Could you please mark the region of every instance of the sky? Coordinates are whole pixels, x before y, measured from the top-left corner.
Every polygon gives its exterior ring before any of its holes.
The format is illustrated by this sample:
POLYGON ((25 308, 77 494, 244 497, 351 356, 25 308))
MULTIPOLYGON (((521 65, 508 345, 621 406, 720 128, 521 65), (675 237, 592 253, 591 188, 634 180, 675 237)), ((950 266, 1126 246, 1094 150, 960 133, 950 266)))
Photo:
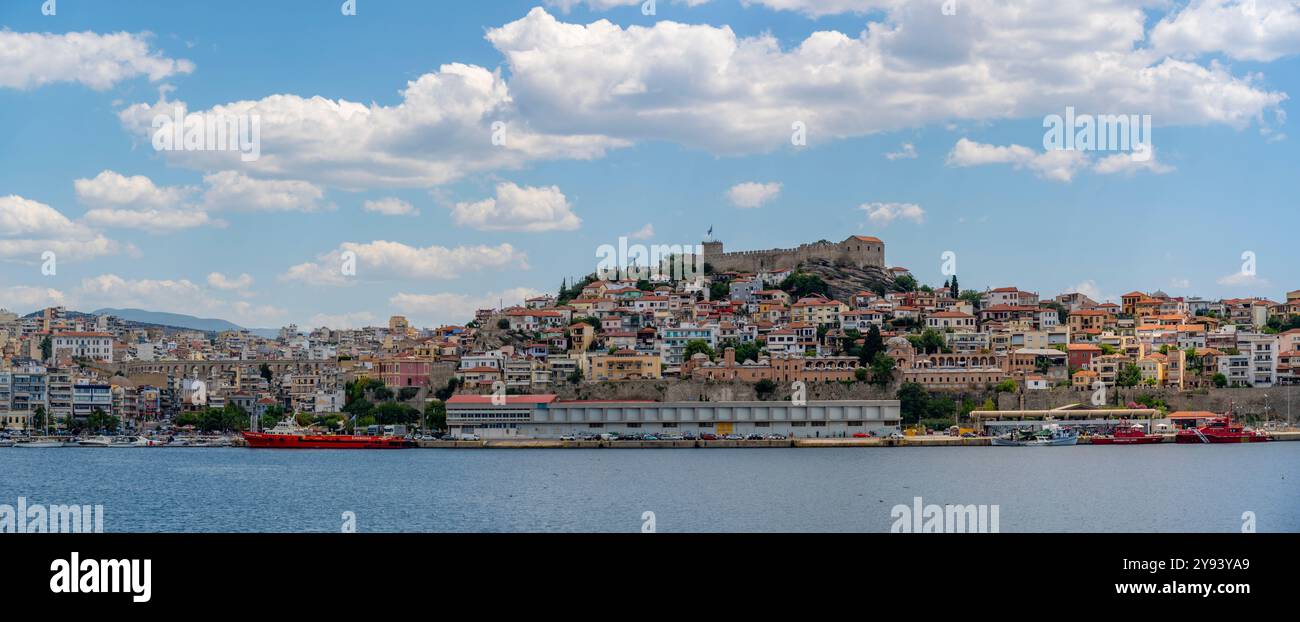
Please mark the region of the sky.
POLYGON ((470 2, 379 0, 186 1, 4 0, 0 4, 0 307, 23 313, 56 304, 80 311, 122 306, 219 318, 252 328, 371 325, 401 313, 420 325, 464 323, 477 308, 515 303, 595 270, 601 244, 698 244, 710 227, 729 250, 760 249, 872 234, 886 241, 886 261, 937 287, 949 251, 963 289, 1012 286, 1049 296, 1078 290, 1102 301, 1136 290, 1181 296, 1282 298, 1300 286, 1296 178, 1300 156, 1287 118, 1300 87, 1300 3, 1293 0, 949 0, 656 0, 557 0, 470 2), (1080 115, 1133 115, 1151 120, 1150 151, 1060 149, 1045 143, 1047 118, 1069 109, 1080 115), (158 122, 180 108, 194 118, 257 122, 257 150, 158 149, 158 122))

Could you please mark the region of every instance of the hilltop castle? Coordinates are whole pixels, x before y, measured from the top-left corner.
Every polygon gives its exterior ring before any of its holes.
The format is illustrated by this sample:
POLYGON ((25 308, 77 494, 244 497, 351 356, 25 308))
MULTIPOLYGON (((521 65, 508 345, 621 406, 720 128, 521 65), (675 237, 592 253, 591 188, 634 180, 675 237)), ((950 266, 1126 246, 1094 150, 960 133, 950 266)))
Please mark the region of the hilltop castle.
POLYGON ((713 270, 721 272, 731 271, 752 273, 790 269, 810 260, 823 260, 836 265, 845 265, 861 268, 874 267, 884 269, 884 244, 879 238, 867 236, 852 236, 841 242, 833 243, 824 241, 808 244, 803 244, 796 248, 732 252, 725 252, 722 241, 703 241, 704 260, 713 270))

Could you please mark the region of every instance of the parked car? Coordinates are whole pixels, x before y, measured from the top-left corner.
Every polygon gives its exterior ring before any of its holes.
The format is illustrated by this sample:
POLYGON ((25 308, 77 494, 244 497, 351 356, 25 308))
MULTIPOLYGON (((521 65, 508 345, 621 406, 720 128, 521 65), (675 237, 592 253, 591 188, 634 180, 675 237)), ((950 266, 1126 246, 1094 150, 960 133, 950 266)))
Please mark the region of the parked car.
POLYGON ((575 436, 571 435, 564 435, 560 437, 560 440, 565 441, 576 441, 577 439, 575 436))
POLYGON ((707 441, 714 441, 719 439, 716 435, 709 433, 705 433, 700 435, 700 440, 707 441))
POLYGON ((776 433, 771 433, 773 434, 768 434, 765 438, 765 440, 786 440, 787 437, 785 435, 776 433))
POLYGON ((480 441, 481 439, 479 435, 475 434, 462 434, 458 440, 465 441, 480 441))
POLYGON ((852 435, 853 438, 870 438, 870 433, 858 432, 852 435))
POLYGON ((900 440, 906 438, 903 434, 899 432, 894 432, 889 435, 890 439, 900 440))

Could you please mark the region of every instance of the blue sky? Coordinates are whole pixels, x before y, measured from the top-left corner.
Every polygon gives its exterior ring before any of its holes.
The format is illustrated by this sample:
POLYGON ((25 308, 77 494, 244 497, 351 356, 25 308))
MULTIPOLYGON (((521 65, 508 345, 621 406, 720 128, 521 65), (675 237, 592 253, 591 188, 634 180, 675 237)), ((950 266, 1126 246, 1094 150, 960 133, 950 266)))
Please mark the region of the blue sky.
POLYGON ((956 15, 943 15, 943 2, 884 0, 660 0, 652 17, 630 0, 449 3, 359 0, 355 17, 340 14, 341 0, 195 2, 58 0, 56 16, 43 16, 40 0, 9 0, 0 14, 0 110, 0 306, 24 313, 55 302, 82 310, 118 305, 219 317, 252 327, 368 324, 400 312, 423 324, 465 321, 474 307, 557 289, 561 279, 593 271, 597 247, 650 226, 649 243, 697 243, 707 228, 737 251, 869 233, 886 240, 888 261, 937 286, 942 252, 954 251, 963 288, 1013 285, 1048 295, 1077 290, 1113 300, 1133 289, 1212 297, 1257 295, 1277 299, 1300 285, 1296 253, 1296 141, 1286 121, 1299 82, 1300 8, 1288 1, 1259 2, 1254 13, 1231 0, 1179 3, 1118 0, 1085 3, 1025 2, 958 1, 956 15), (240 109, 263 119, 262 157, 256 162, 153 150, 146 119, 178 102, 191 112, 240 109), (1157 165, 1101 167, 1110 153, 1044 152, 1043 119, 1069 105, 1084 113, 1151 114, 1157 165), (743 183, 780 185, 757 207, 739 207, 728 190, 743 183), (356 276, 330 272, 349 248, 360 256, 356 276), (419 214, 389 215, 363 207, 385 199, 419 214), (808 126, 808 146, 790 145, 791 122, 808 126), (507 148, 491 145, 491 122, 508 127, 507 148), (58 250, 56 274, 42 274, 41 251, 58 250), (1239 275, 1244 250, 1257 254, 1257 275, 1239 275))

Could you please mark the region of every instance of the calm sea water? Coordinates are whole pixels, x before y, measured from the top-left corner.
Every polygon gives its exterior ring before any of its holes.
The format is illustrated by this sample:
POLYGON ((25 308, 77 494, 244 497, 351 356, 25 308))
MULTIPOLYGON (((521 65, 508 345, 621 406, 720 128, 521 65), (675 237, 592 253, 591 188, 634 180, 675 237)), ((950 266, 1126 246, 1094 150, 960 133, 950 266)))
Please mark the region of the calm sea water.
POLYGON ((644 511, 654 512, 658 532, 751 531, 889 531, 892 507, 922 497, 925 503, 999 504, 1002 531, 1240 531, 1243 511, 1255 512, 1258 531, 1300 532, 1300 443, 1284 442, 1263 445, 1023 448, 885 448, 803 449, 283 451, 240 449, 0 449, 0 504, 16 504, 18 496, 41 504, 103 504, 106 532, 267 532, 340 531, 343 512, 355 512, 357 531, 450 532, 505 531, 640 531, 644 511))

